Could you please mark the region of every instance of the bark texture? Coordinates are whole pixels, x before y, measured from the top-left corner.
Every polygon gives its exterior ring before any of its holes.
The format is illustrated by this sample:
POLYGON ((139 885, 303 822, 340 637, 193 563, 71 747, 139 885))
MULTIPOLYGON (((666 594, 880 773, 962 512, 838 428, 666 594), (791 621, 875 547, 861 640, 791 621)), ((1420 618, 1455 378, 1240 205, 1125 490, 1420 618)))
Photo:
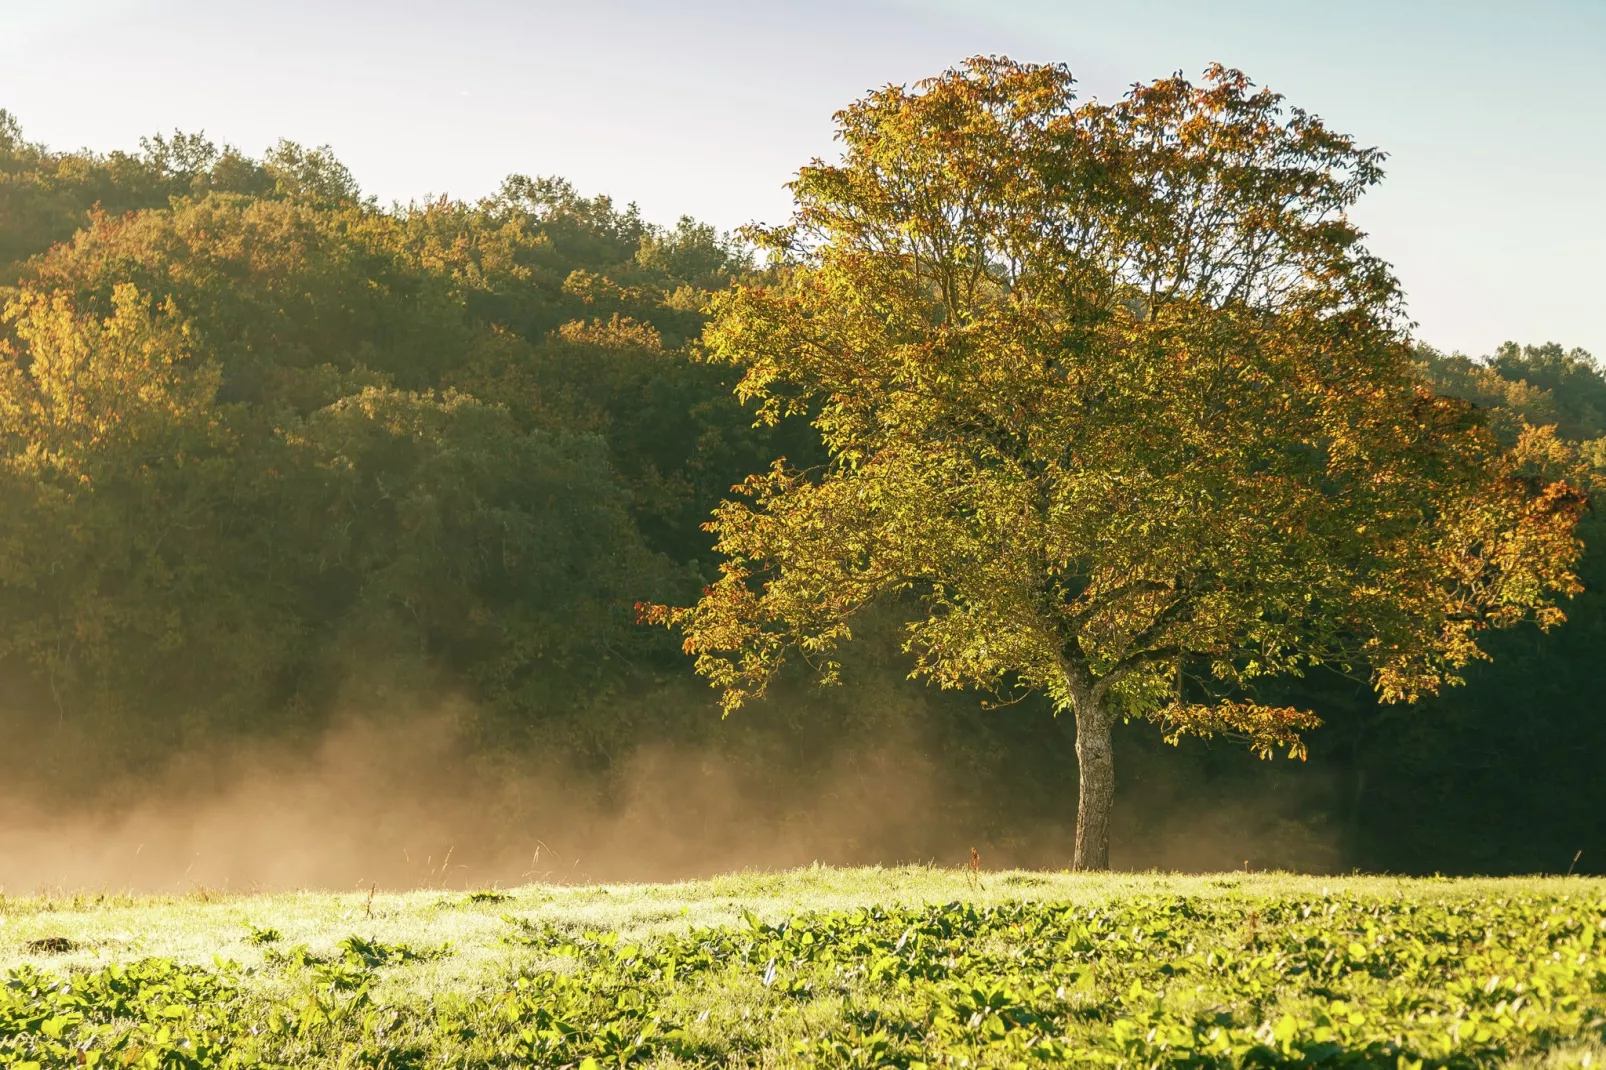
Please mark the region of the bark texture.
POLYGON ((1109 869, 1109 824, 1114 792, 1113 752, 1111 731, 1113 719, 1095 702, 1078 702, 1076 709, 1076 750, 1079 772, 1079 801, 1073 870, 1078 871, 1103 871, 1109 869))

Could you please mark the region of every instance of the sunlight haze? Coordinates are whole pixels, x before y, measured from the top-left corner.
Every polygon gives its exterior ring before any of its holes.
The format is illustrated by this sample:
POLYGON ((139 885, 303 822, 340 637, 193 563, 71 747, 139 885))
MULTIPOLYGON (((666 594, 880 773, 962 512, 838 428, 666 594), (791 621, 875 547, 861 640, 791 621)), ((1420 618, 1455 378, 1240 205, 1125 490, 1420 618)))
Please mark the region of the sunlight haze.
POLYGON ((1606 303, 1599 298, 1606 205, 1598 193, 1606 154, 1606 5, 1596 0, 1542 0, 1524 5, 1476 2, 1221 4, 943 0, 919 3, 598 0, 586 4, 476 0, 455 4, 79 0, 48 5, 6 0, 0 3, 0 105, 16 113, 29 137, 57 147, 134 148, 140 135, 177 127, 258 152, 280 137, 330 146, 382 203, 444 192, 469 199, 491 192, 507 172, 565 175, 583 191, 608 193, 664 223, 685 211, 723 227, 784 218, 790 204, 783 185, 801 163, 832 151, 831 114, 874 86, 931 76, 973 53, 1070 64, 1086 94, 1107 97, 1178 68, 1194 76, 1211 60, 1238 67, 1341 130, 1389 152, 1388 177, 1357 209, 1374 250, 1398 268, 1422 339, 1441 348, 1486 354, 1502 341, 1556 341, 1606 355, 1606 303))

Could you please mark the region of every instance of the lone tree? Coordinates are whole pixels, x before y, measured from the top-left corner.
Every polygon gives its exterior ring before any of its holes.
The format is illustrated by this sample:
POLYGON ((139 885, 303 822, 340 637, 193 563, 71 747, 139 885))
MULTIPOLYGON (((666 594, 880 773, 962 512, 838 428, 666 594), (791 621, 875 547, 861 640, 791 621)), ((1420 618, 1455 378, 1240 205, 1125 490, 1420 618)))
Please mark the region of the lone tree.
POLYGON ((1415 373, 1399 288, 1388 266, 1365 251, 1345 211, 1381 176, 1380 158, 1232 70, 1213 67, 1199 86, 1177 76, 1136 87, 1117 103, 1076 102, 1068 69, 980 57, 914 88, 886 87, 836 115, 843 161, 805 166, 791 186, 797 205, 791 224, 751 235, 786 254, 778 283, 735 288, 717 299, 705 338, 709 356, 744 370, 737 392, 769 420, 803 413, 814 420, 831 461, 807 472, 781 462, 745 482, 708 525, 726 559, 721 577, 692 608, 650 607, 644 617, 678 627, 729 711, 760 695, 793 650, 830 681, 855 614, 878 598, 906 608, 914 673, 946 687, 1041 691, 1076 720, 1080 793, 1074 867, 1106 869, 1114 781, 1111 730, 1116 718, 1151 718, 1169 735, 1223 733, 1303 757, 1299 732, 1318 723, 1310 713, 1256 703, 1253 682, 1323 664, 1367 672, 1383 701, 1412 701, 1456 680, 1486 628, 1563 620, 1555 599, 1576 592, 1574 528, 1583 504, 1563 449, 1547 430, 1527 430, 1515 449, 1503 449, 1468 405, 1432 395, 1415 373))

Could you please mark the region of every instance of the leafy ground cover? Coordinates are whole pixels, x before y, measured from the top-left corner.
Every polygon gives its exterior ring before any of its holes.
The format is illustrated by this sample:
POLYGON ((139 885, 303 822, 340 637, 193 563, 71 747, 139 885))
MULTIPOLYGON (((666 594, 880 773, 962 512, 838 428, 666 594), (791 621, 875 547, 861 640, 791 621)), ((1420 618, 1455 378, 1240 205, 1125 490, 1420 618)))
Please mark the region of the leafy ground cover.
POLYGON ((1229 875, 1187 878, 1016 873, 968 875, 933 869, 813 870, 679 884, 347 895, 37 897, 0 899, 0 1066, 504 1066, 1031 1067, 1039 1064, 1337 1066, 1601 1065, 1606 1056, 1606 882, 1574 879, 1467 881, 1229 875))

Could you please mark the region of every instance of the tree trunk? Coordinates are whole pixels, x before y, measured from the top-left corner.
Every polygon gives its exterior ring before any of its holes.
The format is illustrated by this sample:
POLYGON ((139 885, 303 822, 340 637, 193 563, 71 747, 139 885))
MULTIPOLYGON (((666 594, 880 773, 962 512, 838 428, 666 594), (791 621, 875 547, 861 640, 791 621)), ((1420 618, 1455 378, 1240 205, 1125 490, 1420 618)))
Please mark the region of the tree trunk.
POLYGON ((1093 700, 1076 702, 1076 750, 1079 772, 1079 801, 1073 870, 1078 871, 1104 871, 1109 869, 1109 823, 1114 793, 1113 755, 1111 732, 1113 718, 1093 700))

